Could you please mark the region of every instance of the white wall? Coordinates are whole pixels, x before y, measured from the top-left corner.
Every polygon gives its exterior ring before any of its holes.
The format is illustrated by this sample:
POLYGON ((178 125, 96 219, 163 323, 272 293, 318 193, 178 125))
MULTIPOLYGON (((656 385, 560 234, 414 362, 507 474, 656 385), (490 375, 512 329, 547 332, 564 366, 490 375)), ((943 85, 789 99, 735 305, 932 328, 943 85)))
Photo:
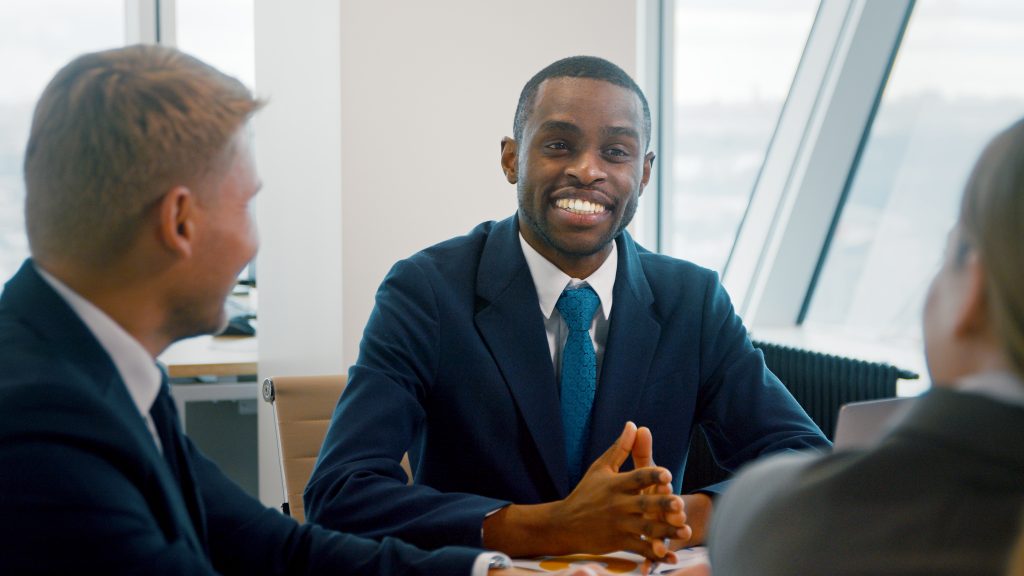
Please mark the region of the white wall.
MULTIPOLYGON (((433 243, 464 233, 480 221, 505 218, 515 212, 515 189, 505 182, 498 163, 500 138, 509 134, 519 91, 532 74, 559 57, 587 53, 611 59, 632 74, 637 69, 637 3, 606 0, 523 0, 507 5, 472 0, 302 1, 256 0, 256 90, 272 102, 257 120, 257 159, 265 185, 258 216, 263 240, 258 267, 260 287, 260 375, 341 372, 355 360, 362 329, 371 311, 376 288, 393 262, 433 243)), ((261 406, 261 500, 277 504, 281 493, 275 440, 269 413, 261 406)))

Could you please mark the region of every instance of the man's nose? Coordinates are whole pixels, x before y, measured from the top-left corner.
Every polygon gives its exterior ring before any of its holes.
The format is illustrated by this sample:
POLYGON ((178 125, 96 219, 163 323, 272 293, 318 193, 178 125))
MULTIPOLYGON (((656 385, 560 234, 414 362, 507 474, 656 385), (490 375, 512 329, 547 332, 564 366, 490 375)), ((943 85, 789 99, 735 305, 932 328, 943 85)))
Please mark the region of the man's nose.
POLYGON ((590 185, 603 180, 607 177, 604 167, 604 161, 599 152, 600 151, 585 151, 576 155, 570 163, 566 170, 566 174, 580 183, 584 185, 590 185))

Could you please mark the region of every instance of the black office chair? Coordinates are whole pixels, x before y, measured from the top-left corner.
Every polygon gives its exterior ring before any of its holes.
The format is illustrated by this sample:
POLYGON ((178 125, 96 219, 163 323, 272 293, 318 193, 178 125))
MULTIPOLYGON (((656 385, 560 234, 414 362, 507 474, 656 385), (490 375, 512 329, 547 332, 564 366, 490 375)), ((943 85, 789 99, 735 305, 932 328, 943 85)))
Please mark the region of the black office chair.
MULTIPOLYGON (((902 379, 918 379, 918 374, 887 364, 865 361, 764 342, 753 341, 753 345, 764 353, 766 365, 782 382, 828 438, 832 440, 839 409, 845 403, 895 397, 897 380, 902 379)), ((696 425, 691 435, 691 442, 682 487, 684 493, 727 479, 732 473, 720 467, 713 457, 702 429, 696 425)))

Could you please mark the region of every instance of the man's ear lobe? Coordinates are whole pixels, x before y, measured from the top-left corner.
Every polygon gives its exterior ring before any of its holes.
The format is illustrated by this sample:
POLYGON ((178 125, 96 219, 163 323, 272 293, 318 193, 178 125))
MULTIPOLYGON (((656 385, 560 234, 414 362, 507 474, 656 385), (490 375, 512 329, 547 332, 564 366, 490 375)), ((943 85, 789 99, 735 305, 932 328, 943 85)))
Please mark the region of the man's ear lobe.
POLYGON ((986 283, 984 264, 975 250, 967 255, 964 267, 963 292, 955 326, 955 330, 958 336, 965 336, 979 333, 989 329, 989 308, 987 300, 986 283))
POLYGON ((517 169, 518 157, 517 142, 513 139, 505 136, 501 141, 501 151, 500 162, 507 181, 511 184, 516 184, 518 180, 517 169))
POLYGON ((159 211, 158 237, 161 245, 174 254, 185 257, 191 256, 195 233, 196 204, 194 196, 190 189, 184 186, 176 186, 165 193, 160 202, 159 211))

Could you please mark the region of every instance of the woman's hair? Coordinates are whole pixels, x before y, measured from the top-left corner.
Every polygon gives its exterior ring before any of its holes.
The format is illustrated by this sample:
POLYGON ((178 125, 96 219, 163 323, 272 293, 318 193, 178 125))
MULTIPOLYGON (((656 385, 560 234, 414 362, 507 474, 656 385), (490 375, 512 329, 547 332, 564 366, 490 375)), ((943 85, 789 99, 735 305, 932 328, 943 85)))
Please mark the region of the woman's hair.
POLYGON ((960 224, 964 240, 978 252, 986 274, 987 297, 997 336, 1003 345, 1013 368, 1018 375, 1024 376, 1024 120, 1019 120, 994 138, 981 155, 967 183, 961 206, 960 224))

